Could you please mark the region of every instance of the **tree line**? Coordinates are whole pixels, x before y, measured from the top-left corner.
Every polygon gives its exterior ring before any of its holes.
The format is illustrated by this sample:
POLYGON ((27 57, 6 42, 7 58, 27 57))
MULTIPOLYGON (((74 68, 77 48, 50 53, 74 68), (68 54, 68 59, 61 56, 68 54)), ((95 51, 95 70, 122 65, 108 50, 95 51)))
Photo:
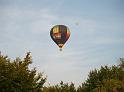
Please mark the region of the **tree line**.
POLYGON ((118 65, 108 66, 101 66, 101 68, 92 70, 89 72, 88 77, 85 81, 86 82, 82 82, 82 84, 77 87, 76 88, 74 83, 65 83, 62 81, 59 82, 61 83, 54 85, 44 86, 44 84, 47 80, 46 76, 45 78, 43 74, 44 73, 38 73, 36 69, 37 68, 29 69, 29 66, 32 62, 32 58, 30 54, 31 53, 27 53, 24 59, 20 59, 19 57, 14 60, 9 59, 7 56, 3 55, 0 54, 0 92, 124 92, 124 60, 122 57, 120 60, 118 65))

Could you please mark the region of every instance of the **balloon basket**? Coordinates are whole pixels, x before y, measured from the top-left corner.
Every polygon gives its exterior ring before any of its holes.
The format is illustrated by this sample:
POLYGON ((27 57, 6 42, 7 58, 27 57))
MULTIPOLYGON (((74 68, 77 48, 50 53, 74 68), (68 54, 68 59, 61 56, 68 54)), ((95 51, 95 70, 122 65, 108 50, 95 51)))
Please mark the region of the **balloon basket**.
POLYGON ((58 49, 61 51, 62 51, 62 48, 58 49))

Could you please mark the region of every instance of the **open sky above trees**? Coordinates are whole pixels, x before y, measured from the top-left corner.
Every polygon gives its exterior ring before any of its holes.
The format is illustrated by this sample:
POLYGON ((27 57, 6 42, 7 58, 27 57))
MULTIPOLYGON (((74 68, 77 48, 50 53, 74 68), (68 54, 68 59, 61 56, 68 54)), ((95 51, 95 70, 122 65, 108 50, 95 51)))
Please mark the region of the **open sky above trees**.
POLYGON ((124 0, 58 0, 4 0, 0 0, 0 50, 3 54, 7 54, 11 58, 15 59, 15 57, 24 57, 26 53, 30 51, 33 57, 33 64, 29 67, 36 67, 40 72, 44 72, 48 77, 48 83, 55 84, 62 80, 65 82, 73 82, 78 85, 87 78, 89 71, 95 68, 99 68, 102 65, 109 65, 118 64, 119 58, 124 56, 124 0), (50 30, 53 26, 58 24, 63 24, 68 26, 71 32, 70 38, 65 45, 62 52, 60 52, 57 46, 50 37, 50 30))

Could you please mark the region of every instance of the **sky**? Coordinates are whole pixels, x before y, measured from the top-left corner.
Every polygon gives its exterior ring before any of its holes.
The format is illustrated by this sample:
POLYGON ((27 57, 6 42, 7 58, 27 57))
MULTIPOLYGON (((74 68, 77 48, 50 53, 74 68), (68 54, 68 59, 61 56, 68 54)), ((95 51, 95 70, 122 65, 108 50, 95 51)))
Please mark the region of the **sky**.
POLYGON ((30 51, 32 56, 33 62, 30 67, 32 68, 35 67, 39 72, 43 72, 46 77, 47 75, 47 80, 46 84, 58 84, 61 80, 68 83, 72 82, 76 85, 79 85, 86 80, 90 71, 94 69, 99 69, 101 65, 117 65, 120 58, 124 57, 124 0, 0 0, 0 50, 4 55, 8 55, 9 58, 14 59, 17 57, 24 58, 26 53, 30 51), (52 40, 50 36, 50 31, 52 27, 59 24, 66 25, 70 30, 71 34, 69 39, 64 46, 62 51, 60 52, 58 47, 52 40))

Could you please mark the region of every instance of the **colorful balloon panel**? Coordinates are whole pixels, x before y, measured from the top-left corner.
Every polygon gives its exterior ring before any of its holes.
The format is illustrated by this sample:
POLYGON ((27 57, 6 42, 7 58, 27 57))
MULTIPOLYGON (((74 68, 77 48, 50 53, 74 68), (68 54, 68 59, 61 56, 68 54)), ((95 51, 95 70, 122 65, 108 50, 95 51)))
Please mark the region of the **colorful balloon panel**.
POLYGON ((70 36, 70 32, 68 27, 64 25, 57 25, 53 27, 50 32, 50 35, 52 39, 59 47, 60 48, 64 47, 63 46, 69 38, 70 36))

